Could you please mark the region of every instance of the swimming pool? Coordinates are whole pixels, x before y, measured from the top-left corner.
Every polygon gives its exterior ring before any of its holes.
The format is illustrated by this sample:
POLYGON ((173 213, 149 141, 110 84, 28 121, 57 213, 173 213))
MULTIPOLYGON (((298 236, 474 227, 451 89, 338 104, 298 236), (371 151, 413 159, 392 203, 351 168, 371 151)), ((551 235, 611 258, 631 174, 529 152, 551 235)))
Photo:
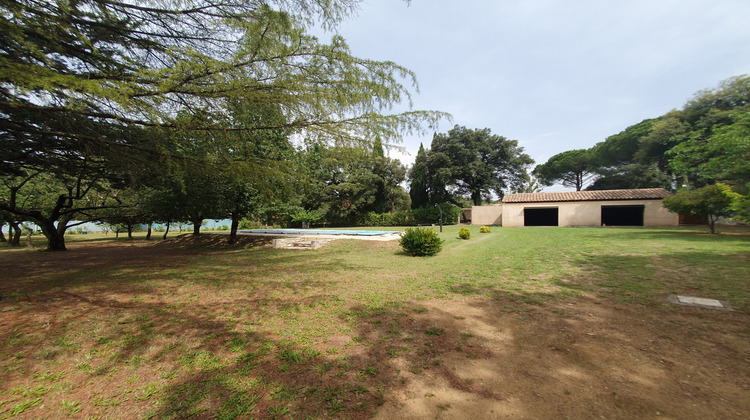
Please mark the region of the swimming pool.
POLYGON ((399 233, 392 231, 382 231, 360 230, 343 230, 335 229, 337 230, 313 229, 254 229, 252 230, 243 230, 238 232, 245 233, 270 234, 285 235, 344 235, 367 236, 374 236, 399 233))

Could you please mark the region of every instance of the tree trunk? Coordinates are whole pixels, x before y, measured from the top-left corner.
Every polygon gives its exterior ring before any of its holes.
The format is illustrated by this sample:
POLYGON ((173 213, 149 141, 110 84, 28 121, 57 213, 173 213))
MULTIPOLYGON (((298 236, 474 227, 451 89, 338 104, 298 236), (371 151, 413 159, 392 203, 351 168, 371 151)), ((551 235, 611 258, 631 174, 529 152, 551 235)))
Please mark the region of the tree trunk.
POLYGON ((34 220, 37 225, 41 228, 43 233, 48 241, 47 251, 66 251, 67 249, 65 243, 64 234, 67 227, 66 227, 68 220, 60 220, 57 227, 55 226, 54 221, 46 220, 34 220))
POLYGON ((133 238, 132 234, 133 228, 132 224, 128 224, 127 226, 128 238, 132 240, 133 238))
POLYGON ((151 238, 152 230, 152 226, 153 222, 149 222, 147 231, 146 240, 150 240, 151 238))
POLYGON ((230 232, 229 239, 229 244, 235 244, 237 239, 237 233, 239 222, 239 215, 236 213, 232 213, 232 219, 230 232))
POLYGON ((480 206, 482 203, 481 191, 472 191, 471 196, 472 201, 475 206, 480 206))
POLYGON ((718 219, 718 216, 715 216, 711 214, 709 214, 708 217, 708 219, 710 231, 711 234, 715 234, 715 223, 718 219))
POLYGON ((169 232, 170 227, 170 223, 169 220, 166 224, 165 231, 163 235, 163 240, 166 240, 169 232))
POLYGON ((199 220, 195 220, 193 224, 193 236, 196 236, 200 234, 200 229, 202 222, 203 219, 197 219, 199 220))
POLYGON ((116 235, 115 237, 116 239, 119 238, 119 231, 120 231, 119 227, 115 227, 114 232, 115 230, 115 235, 116 235))
POLYGON ((20 241, 22 233, 19 224, 15 222, 11 222, 9 223, 10 227, 9 232, 11 246, 20 246, 20 241))

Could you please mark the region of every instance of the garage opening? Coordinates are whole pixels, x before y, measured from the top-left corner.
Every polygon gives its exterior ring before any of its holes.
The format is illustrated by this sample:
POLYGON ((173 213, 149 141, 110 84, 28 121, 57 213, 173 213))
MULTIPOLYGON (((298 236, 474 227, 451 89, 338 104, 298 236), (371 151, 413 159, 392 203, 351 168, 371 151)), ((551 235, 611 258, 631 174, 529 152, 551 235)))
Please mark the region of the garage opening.
POLYGON ((611 226, 644 226, 644 205, 621 205, 619 206, 601 206, 601 221, 602 225, 611 226))
POLYGON ((524 226, 558 226, 558 208, 524 208, 524 226))

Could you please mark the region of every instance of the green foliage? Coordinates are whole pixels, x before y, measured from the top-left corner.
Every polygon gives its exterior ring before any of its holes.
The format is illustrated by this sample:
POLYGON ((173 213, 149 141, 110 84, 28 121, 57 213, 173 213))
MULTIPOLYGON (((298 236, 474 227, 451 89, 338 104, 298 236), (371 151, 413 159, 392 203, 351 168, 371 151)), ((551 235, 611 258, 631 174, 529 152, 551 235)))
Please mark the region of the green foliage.
MULTIPOLYGON (((750 192, 750 118, 750 75, 741 75, 722 81, 717 88, 700 91, 679 110, 673 110, 657 118, 645 120, 632 126, 585 151, 590 153, 592 167, 586 169, 599 177, 588 189, 620 189, 657 187, 672 188, 676 184, 699 187, 720 182, 733 186, 740 193, 750 192)), ((579 187, 579 179, 553 179, 555 174, 549 173, 546 182, 562 180, 564 185, 579 187)), ((549 163, 536 168, 537 173, 545 172, 549 163)))
MULTIPOLYGON (((391 213, 381 213, 371 212, 367 213, 362 221, 362 225, 367 226, 399 226, 434 225, 439 224, 440 220, 440 210, 434 206, 391 213)), ((449 203, 444 203, 440 205, 443 213, 443 225, 452 225, 456 224, 461 213, 461 208, 449 203)))
POLYGON ((421 142, 420 147, 415 159, 415 161, 409 173, 410 183, 409 193, 411 198, 411 208, 414 209, 429 206, 430 202, 429 191, 429 176, 427 162, 427 154, 421 142))
POLYGON ((518 144, 518 141, 492 134, 488 128, 472 130, 457 125, 446 133, 438 133, 434 135, 427 161, 429 179, 430 201, 436 203, 449 201, 453 195, 470 198, 474 205, 479 205, 484 201, 489 201, 493 192, 501 198, 507 190, 516 191, 522 188, 528 177, 526 168, 534 162, 518 144))
POLYGON ((729 217, 732 213, 732 206, 741 199, 741 196, 733 191, 729 186, 722 184, 715 184, 697 189, 683 189, 673 196, 667 197, 663 200, 663 206, 672 212, 679 214, 694 215, 707 215, 709 222, 711 233, 715 233, 715 222, 720 217, 729 217))
MULTIPOLYGON (((319 144, 365 144, 375 138, 384 143, 399 141, 403 132, 423 132, 447 115, 439 112, 409 110, 395 115, 389 111, 394 105, 409 100, 416 78, 411 71, 390 61, 375 61, 353 56, 343 38, 335 35, 327 45, 305 31, 317 17, 330 29, 355 10, 356 2, 319 0, 282 0, 270 2, 217 0, 209 2, 146 0, 135 2, 89 0, 40 2, 36 0, 19 0, 0 4, 0 31, 3 35, 3 64, 0 68, 0 125, 4 126, 3 159, 0 163, 0 178, 28 188, 27 177, 43 172, 63 184, 62 193, 45 191, 47 206, 28 210, 2 191, 0 208, 27 220, 34 216, 48 238, 50 249, 65 249, 63 237, 67 220, 113 206, 101 199, 107 192, 131 186, 151 188, 161 220, 190 219, 197 228, 204 217, 230 217, 235 221, 252 213, 255 206, 284 188, 284 176, 293 174, 282 165, 289 156, 288 136, 298 133, 319 144), (173 178, 162 183, 151 169, 155 166, 173 178), (175 216, 164 203, 192 208, 175 216), (89 200, 94 192, 103 192, 102 197, 89 200), (171 200, 186 195, 192 200, 171 200)), ((405 191, 378 189, 383 205, 401 206, 405 191)))
POLYGON ((745 222, 750 224, 750 194, 743 195, 737 194, 731 206, 731 210, 734 216, 734 219, 745 222))
POLYGON ((482 226, 480 229, 480 233, 490 233, 490 228, 487 226, 482 226))
POLYGON ((404 211, 393 213, 383 213, 369 212, 365 217, 363 221, 363 226, 412 226, 416 225, 412 212, 407 210, 408 211, 404 211))
POLYGON ((676 174, 691 176, 699 182, 723 182, 730 183, 747 191, 750 187, 750 110, 734 112, 730 114, 731 124, 713 126, 710 137, 692 137, 672 148, 668 154, 670 158, 670 166, 676 174))
POLYGON ((581 191, 585 183, 592 178, 594 165, 592 155, 590 151, 585 149, 577 149, 560 153, 551 157, 546 163, 539 165, 534 169, 534 173, 544 185, 551 185, 557 181, 561 181, 562 185, 566 187, 574 187, 577 191, 581 191))
POLYGON ((400 240, 400 245, 407 254, 414 256, 434 256, 442 250, 442 245, 444 241, 440 238, 437 232, 429 228, 415 227, 417 228, 407 228, 400 240))
POLYGON ((635 155, 638 152, 642 138, 649 133, 652 127, 659 119, 646 119, 641 122, 628 127, 620 133, 607 137, 604 142, 600 142, 590 149, 592 162, 595 166, 600 167, 609 168, 632 163, 635 155))
POLYGON ((405 180, 406 168, 397 160, 384 157, 360 147, 342 147, 326 148, 319 145, 311 145, 302 153, 303 165, 307 171, 303 188, 303 205, 308 208, 317 208, 324 216, 325 220, 334 225, 345 225, 352 226, 363 223, 369 213, 388 213, 408 209, 410 197, 400 184, 405 180))
POLYGON ((468 228, 464 227, 461 227, 459 231, 458 236, 462 239, 467 240, 471 238, 471 232, 468 228))
POLYGON ((633 163, 609 168, 599 168, 597 171, 600 177, 587 187, 586 190, 636 189, 637 188, 661 188, 670 189, 673 181, 671 176, 667 173, 659 169, 656 163, 650 164, 633 163))
POLYGON ((295 222, 302 222, 311 223, 316 222, 322 218, 322 214, 315 210, 305 210, 303 209, 291 215, 291 220, 295 222))
MULTIPOLYGON (((414 219, 417 224, 435 224, 439 223, 440 217, 440 210, 434 206, 426 207, 415 209, 410 212, 413 214, 414 219)), ((458 223, 458 219, 461 214, 461 208, 455 205, 448 203, 441 203, 439 206, 442 211, 443 217, 443 225, 452 225, 458 223)))

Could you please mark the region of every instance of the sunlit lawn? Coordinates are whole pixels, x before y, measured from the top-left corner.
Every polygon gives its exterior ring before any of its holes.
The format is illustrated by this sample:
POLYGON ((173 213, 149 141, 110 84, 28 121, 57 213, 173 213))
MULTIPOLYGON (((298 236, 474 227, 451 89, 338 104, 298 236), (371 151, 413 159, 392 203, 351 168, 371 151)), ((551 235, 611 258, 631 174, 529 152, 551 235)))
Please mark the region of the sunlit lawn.
POLYGON ((388 368, 387 359, 402 357, 415 373, 437 359, 440 348, 462 347, 440 329, 414 321, 414 316, 425 310, 419 302, 435 299, 465 299, 478 296, 494 300, 514 311, 548 302, 592 296, 623 304, 669 311, 665 298, 669 293, 721 298, 740 310, 750 309, 750 230, 725 228, 722 235, 709 235, 704 228, 493 228, 489 234, 479 234, 479 226, 471 226, 471 240, 457 239, 458 226, 444 227, 445 250, 434 257, 420 258, 403 255, 396 242, 336 241, 317 251, 273 250, 269 245, 204 247, 184 239, 146 242, 139 233, 134 241, 99 235, 69 235, 69 252, 61 254, 0 247, 1 264, 10 267, 0 284, 0 419, 20 414, 31 417, 79 416, 108 418, 209 416, 218 418, 253 417, 367 417, 375 413, 389 387, 400 380, 398 373, 388 368))

